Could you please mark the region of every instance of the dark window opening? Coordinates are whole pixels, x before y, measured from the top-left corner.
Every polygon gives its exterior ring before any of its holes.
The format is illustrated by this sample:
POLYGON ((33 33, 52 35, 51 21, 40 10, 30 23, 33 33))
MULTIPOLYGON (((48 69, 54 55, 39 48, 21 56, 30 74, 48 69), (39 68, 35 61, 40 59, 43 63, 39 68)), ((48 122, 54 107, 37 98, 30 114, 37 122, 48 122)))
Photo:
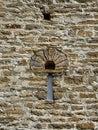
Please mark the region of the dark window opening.
POLYGON ((45 21, 46 20, 50 20, 51 18, 50 13, 43 13, 45 21))
POLYGON ((47 61, 45 64, 45 69, 47 69, 54 70, 55 68, 55 63, 52 61, 47 61))

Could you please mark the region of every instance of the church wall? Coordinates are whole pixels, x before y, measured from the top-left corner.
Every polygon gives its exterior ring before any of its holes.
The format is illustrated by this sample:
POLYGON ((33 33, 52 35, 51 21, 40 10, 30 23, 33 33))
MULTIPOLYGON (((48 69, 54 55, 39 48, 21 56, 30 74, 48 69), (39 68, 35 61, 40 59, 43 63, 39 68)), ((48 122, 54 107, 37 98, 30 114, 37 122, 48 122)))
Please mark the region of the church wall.
POLYGON ((98 0, 87 1, 79 0, 76 1, 58 0, 2 0, 0 2, 0 130, 31 130, 44 129, 48 130, 52 129, 77 130, 98 130, 98 0), (44 72, 43 73, 44 67, 37 72, 35 72, 32 68, 30 64, 30 59, 35 54, 33 53, 48 47, 53 47, 62 51, 67 57, 68 63, 67 70, 59 73, 53 73, 53 91, 54 97, 53 101, 49 101, 46 99, 47 89, 47 77, 48 73, 44 72))

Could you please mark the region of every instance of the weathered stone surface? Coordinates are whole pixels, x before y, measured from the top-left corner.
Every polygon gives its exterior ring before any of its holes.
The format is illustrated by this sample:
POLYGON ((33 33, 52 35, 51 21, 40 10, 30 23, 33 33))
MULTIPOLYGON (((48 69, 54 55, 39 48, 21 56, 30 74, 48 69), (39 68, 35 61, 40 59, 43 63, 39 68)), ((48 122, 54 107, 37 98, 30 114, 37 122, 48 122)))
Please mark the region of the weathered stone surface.
POLYGON ((52 120, 55 122, 65 122, 65 118, 60 117, 56 117, 52 120))
POLYGON ((93 57, 98 57, 98 52, 94 52, 96 51, 92 52, 88 52, 87 55, 87 56, 91 57, 95 58, 93 57))
MULTIPOLYGON (((0 0, 0 130, 35 130, 40 129, 45 130, 52 129, 61 130, 59 129, 68 130, 97 130, 98 126, 98 0, 31 0, 0 0), (53 77, 53 96, 54 96, 52 101, 46 99, 47 89, 48 73, 51 73, 53 77), (50 70, 45 68, 46 62, 55 64, 54 70, 50 70)), ((50 65, 48 67, 53 69, 50 65)))
POLYGON ((51 110, 53 111, 50 111, 50 114, 54 116, 59 116, 60 114, 60 112, 55 110, 51 110))
POLYGON ((33 127, 37 129, 42 129, 42 125, 41 124, 37 124, 33 127))
POLYGON ((92 0, 76 0, 77 2, 82 3, 88 2, 92 0))
POLYGON ((58 109, 59 111, 59 109, 63 110, 67 110, 68 108, 68 106, 66 105, 54 104, 53 107, 54 109, 58 109))
POLYGON ((77 122, 81 120, 81 118, 73 117, 72 117, 67 120, 70 122, 77 122))
POLYGON ((40 111, 34 110, 36 111, 32 110, 31 109, 31 114, 33 114, 39 116, 43 116, 43 113, 40 111))
POLYGON ((9 82, 10 81, 8 77, 4 77, 0 79, 0 82, 9 82))
POLYGON ((26 106, 27 107, 31 109, 33 106, 33 104, 31 103, 27 103, 26 106))
POLYGON ((34 41, 34 37, 32 36, 28 36, 30 37, 21 38, 19 39, 23 42, 33 42, 34 41))
POLYGON ((81 37, 86 36, 90 37, 94 34, 92 32, 88 31, 81 30, 76 34, 81 37))
POLYGON ((81 84, 83 79, 82 79, 81 75, 80 77, 78 76, 79 77, 75 76, 77 77, 65 77, 64 81, 65 79, 65 83, 70 84, 81 84))
POLYGON ((92 123, 87 122, 87 123, 78 124, 75 126, 79 129, 94 129, 94 124, 92 123))
POLYGON ((80 98, 96 98, 96 94, 88 94, 80 93, 80 98))
POLYGON ((16 109, 14 110, 8 109, 4 112, 7 114, 14 114, 23 115, 25 113, 23 112, 25 111, 16 109))
POLYGON ((88 104, 87 109, 93 109, 97 110, 98 108, 98 104, 97 103, 94 105, 89 105, 88 104))
POLYGON ((80 25, 85 24, 90 24, 90 25, 94 24, 98 24, 98 21, 96 20, 89 20, 85 21, 79 22, 80 25))
POLYGON ((76 106, 71 106, 71 109, 74 110, 83 110, 83 106, 78 106, 74 105, 76 106))
POLYGON ((39 93, 38 91, 36 95, 35 95, 39 100, 47 98, 46 97, 46 92, 44 91, 40 91, 39 93))
POLYGON ((65 129, 63 128, 68 129, 74 128, 73 127, 73 125, 71 124, 65 124, 61 123, 63 124, 59 123, 57 124, 49 124, 48 128, 59 129, 65 129))
POLYGON ((24 66, 28 64, 26 60, 24 59, 20 61, 18 61, 18 65, 20 65, 24 66))
POLYGON ((7 24, 9 25, 5 25, 7 29, 16 29, 21 28, 21 25, 17 24, 7 24))
POLYGON ((41 103, 43 104, 38 104, 34 107, 37 109, 46 109, 44 110, 48 109, 52 109, 54 107, 50 104, 45 104, 41 103))
POLYGON ((15 117, 9 116, 5 117, 0 117, 0 121, 1 123, 6 122, 11 122, 15 120, 15 117))
POLYGON ((63 94, 59 92, 55 92, 54 95, 54 100, 57 100, 62 98, 63 96, 63 94))
POLYGON ((39 118, 39 121, 44 122, 49 122, 47 123, 51 122, 51 119, 49 118, 39 118))

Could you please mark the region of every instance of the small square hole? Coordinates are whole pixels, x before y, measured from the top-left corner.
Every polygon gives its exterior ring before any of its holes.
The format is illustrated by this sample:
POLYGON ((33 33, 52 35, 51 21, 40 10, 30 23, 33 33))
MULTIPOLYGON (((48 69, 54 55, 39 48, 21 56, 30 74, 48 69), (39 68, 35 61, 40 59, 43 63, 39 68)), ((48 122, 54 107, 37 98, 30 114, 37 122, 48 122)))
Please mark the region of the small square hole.
POLYGON ((45 21, 46 20, 50 20, 51 18, 50 13, 43 13, 45 21))

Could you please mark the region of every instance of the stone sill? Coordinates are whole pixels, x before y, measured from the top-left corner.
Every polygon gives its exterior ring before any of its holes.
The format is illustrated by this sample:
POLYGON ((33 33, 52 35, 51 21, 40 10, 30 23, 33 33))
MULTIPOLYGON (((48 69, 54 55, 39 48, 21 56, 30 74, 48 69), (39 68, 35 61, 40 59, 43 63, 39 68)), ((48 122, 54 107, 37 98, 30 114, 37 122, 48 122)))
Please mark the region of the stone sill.
POLYGON ((29 71, 33 73, 60 73, 68 71, 66 67, 65 68, 63 67, 64 68, 59 68, 54 70, 46 69, 41 68, 43 67, 38 68, 36 67, 32 67, 32 68, 27 71, 29 71))

